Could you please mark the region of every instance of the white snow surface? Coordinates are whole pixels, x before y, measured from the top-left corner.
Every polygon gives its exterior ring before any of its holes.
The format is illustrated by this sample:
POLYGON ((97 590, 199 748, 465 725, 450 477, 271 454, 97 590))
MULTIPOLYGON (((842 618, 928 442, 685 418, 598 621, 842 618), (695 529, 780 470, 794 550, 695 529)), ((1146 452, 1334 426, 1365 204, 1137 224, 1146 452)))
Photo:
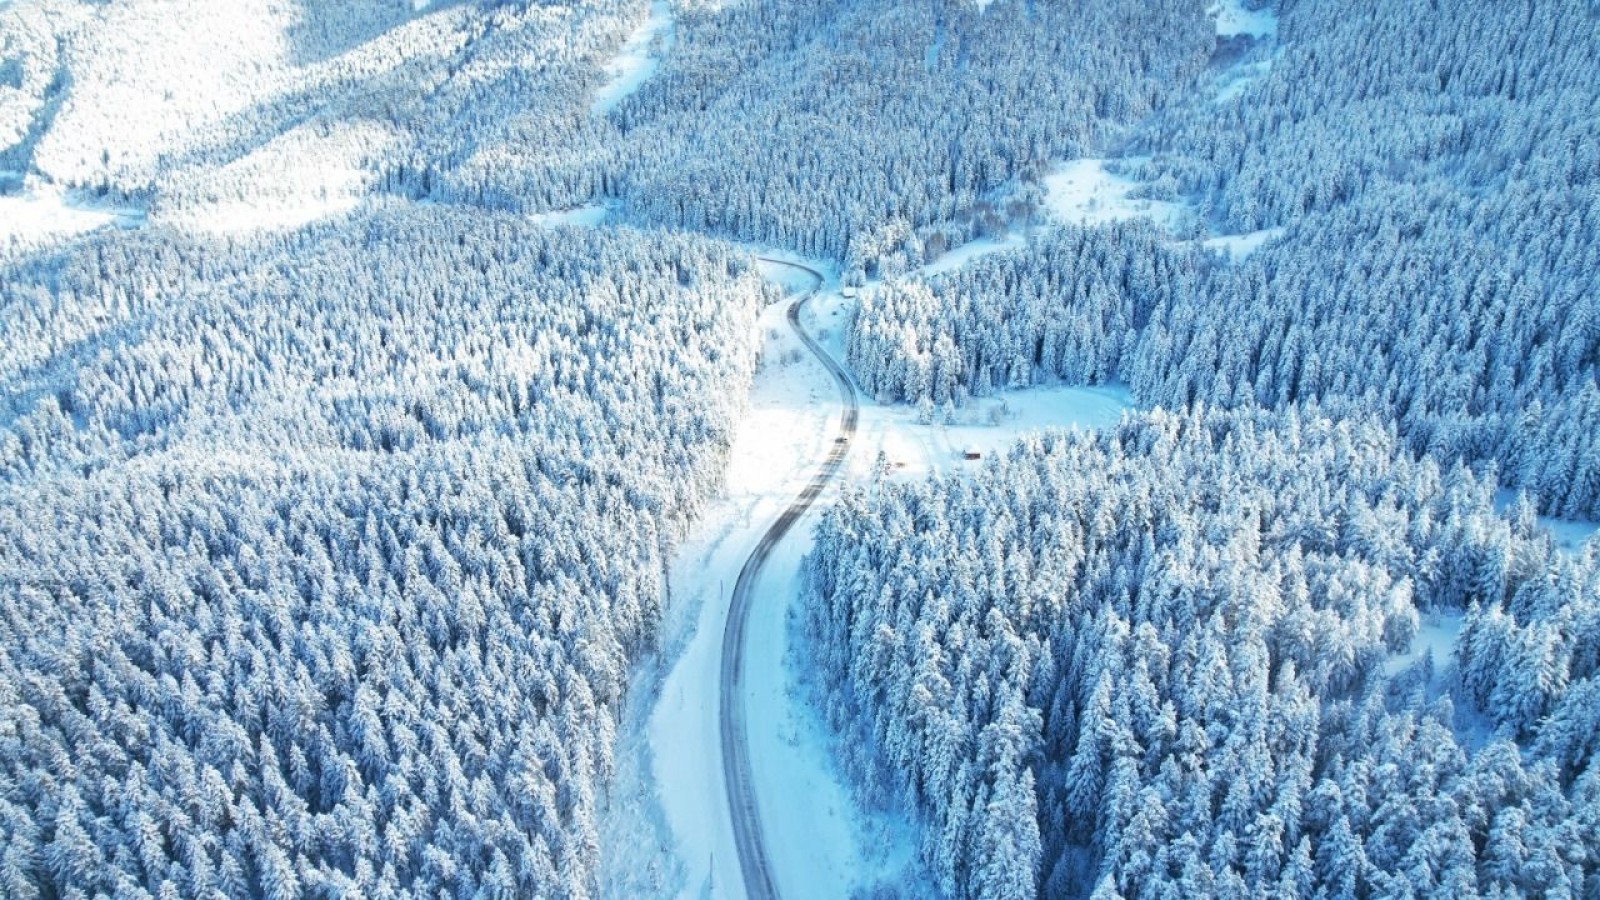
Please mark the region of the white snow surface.
POLYGON ((1270 7, 1252 10, 1246 8, 1242 0, 1222 0, 1208 8, 1208 14, 1214 16, 1217 36, 1225 38, 1244 35, 1256 38, 1276 36, 1278 22, 1276 12, 1270 7))
POLYGON ((1393 676, 1420 661, 1426 656, 1431 655, 1437 671, 1442 669, 1451 660, 1454 646, 1463 627, 1464 617, 1461 612, 1424 614, 1418 631, 1406 652, 1392 655, 1384 664, 1384 673, 1393 676))
POLYGON ((0 251, 38 246, 61 238, 83 233, 112 224, 131 227, 143 221, 144 212, 129 208, 101 208, 81 203, 62 191, 41 187, 33 187, 16 194, 0 194, 0 251))
POLYGON ((1176 231, 1189 217, 1190 211, 1181 203, 1132 198, 1128 195, 1139 186, 1138 182, 1106 170, 1106 159, 1084 158, 1059 164, 1044 178, 1047 211, 1057 220, 1066 223, 1091 225, 1126 219, 1147 218, 1170 231, 1176 231))
POLYGON ((1264 244, 1282 235, 1286 229, 1277 227, 1242 234, 1218 236, 1206 239, 1202 242, 1205 247, 1225 253, 1235 262, 1242 260, 1264 244))
POLYGON ((616 57, 607 64, 606 69, 611 78, 597 93, 591 108, 592 115, 603 116, 612 110, 624 99, 635 92, 654 75, 659 67, 661 57, 669 51, 675 37, 674 18, 668 0, 653 0, 646 20, 627 38, 616 57))
POLYGON ((1231 66, 1220 75, 1217 82, 1217 92, 1213 101, 1220 104, 1230 102, 1243 94, 1247 87, 1259 80, 1270 71, 1272 64, 1272 57, 1231 66))
POLYGON ((931 277, 958 269, 972 260, 996 252, 1024 247, 1027 241, 1026 232, 1013 231, 1000 238, 981 238, 964 243, 940 255, 917 271, 922 277, 931 277))
MULTIPOLYGON (((764 358, 731 450, 725 496, 707 509, 672 561, 659 664, 643 667, 632 691, 655 701, 653 710, 632 710, 621 730, 612 812, 604 828, 607 887, 616 896, 741 897, 743 890, 722 777, 718 716, 720 654, 728 602, 739 570, 767 527, 803 487, 829 448, 841 409, 835 385, 787 326, 787 302, 768 308, 760 319, 764 358)), ((897 884, 908 897, 931 894, 915 855, 915 831, 909 810, 863 810, 836 761, 842 752, 809 701, 807 665, 794 648, 799 566, 819 514, 838 494, 835 485, 774 550, 764 570, 750 624, 746 691, 751 754, 768 852, 780 896, 844 897, 877 884, 897 884)), ((865 481, 881 449, 891 463, 891 479, 981 464, 962 460, 962 450, 998 453, 1025 432, 1056 427, 1099 427, 1118 421, 1129 401, 1118 389, 1042 388, 976 402, 960 412, 958 425, 919 425, 909 407, 878 405, 863 396, 860 423, 840 483, 865 481), (990 408, 1004 402, 1011 411, 1000 425, 989 425, 990 408)), ((830 289, 807 304, 803 324, 839 359, 853 300, 845 300, 831 280, 830 289)), ((793 291, 810 283, 791 269, 763 265, 769 277, 793 291)))
POLYGON ((604 223, 611 211, 608 206, 601 204, 592 204, 563 210, 536 213, 529 217, 536 224, 549 227, 564 226, 596 227, 604 223))
MULTIPOLYGON (((1560 518, 1547 516, 1538 516, 1537 523, 1549 531, 1556 547, 1563 551, 1575 553, 1581 551, 1586 542, 1600 532, 1600 522, 1560 518)), ((1518 491, 1506 489, 1496 490, 1494 501, 1496 508, 1503 512, 1507 511, 1516 503, 1518 491)))

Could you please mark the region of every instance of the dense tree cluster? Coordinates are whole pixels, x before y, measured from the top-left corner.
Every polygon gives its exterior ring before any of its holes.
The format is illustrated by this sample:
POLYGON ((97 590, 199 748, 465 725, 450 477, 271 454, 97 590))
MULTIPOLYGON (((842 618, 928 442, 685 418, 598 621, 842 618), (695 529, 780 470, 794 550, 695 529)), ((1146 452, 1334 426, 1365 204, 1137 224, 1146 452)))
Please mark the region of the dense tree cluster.
POLYGON ((1547 511, 1574 517, 1600 516, 1600 310, 1594 268, 1570 268, 1547 258, 1562 247, 1524 241, 1492 252, 1489 244, 1451 237, 1442 224, 1424 241, 1389 217, 1367 220, 1353 208, 1325 215, 1322 229, 1296 228, 1236 266, 1218 266, 1182 245, 1166 244, 1150 228, 1128 225, 1051 231, 1022 250, 992 255, 937 279, 890 280, 863 297, 848 346, 849 360, 867 388, 885 399, 953 401, 1042 380, 1093 384, 1115 379, 1127 382, 1140 403, 1179 408, 1191 403, 1282 406, 1311 402, 1352 414, 1394 417, 1412 449, 1445 459, 1493 460, 1505 483, 1531 491, 1547 511), (1563 281, 1545 281, 1539 274, 1547 264, 1570 274, 1563 281), (1330 259, 1349 270, 1330 278, 1330 259))
POLYGON ((804 570, 810 598, 802 629, 819 665, 822 696, 849 763, 869 788, 907 801, 923 818, 923 853, 948 895, 969 898, 1277 896, 1589 896, 1600 878, 1600 760, 1595 697, 1600 678, 1600 546, 1564 556, 1536 526, 1529 506, 1507 520, 1492 511, 1492 486, 1459 466, 1443 471, 1402 451, 1392 430, 1297 411, 1151 413, 1101 435, 1034 437, 976 474, 909 483, 887 480, 848 495, 825 517, 804 570), (1421 615, 1447 622, 1466 620, 1452 656, 1402 655, 1418 638, 1421 615))
POLYGON ((613 116, 628 135, 630 157, 621 168, 619 194, 640 219, 790 247, 812 255, 865 264, 887 250, 885 234, 960 221, 966 236, 1004 216, 1006 198, 1022 180, 1036 179, 1052 159, 1080 155, 1119 124, 1133 123, 1167 100, 1204 63, 1212 41, 1200 4, 1190 2, 1014 3, 983 9, 967 0, 919 3, 809 1, 684 6, 673 51, 655 79, 621 105, 613 116))
POLYGON ((664 558, 685 520, 718 482, 734 416, 753 368, 753 314, 770 289, 741 258, 697 238, 542 229, 499 216, 435 206, 388 210, 282 237, 224 247, 152 228, 17 265, 4 272, 0 319, 6 404, 0 442, 0 893, 8 897, 593 896, 597 804, 610 769, 612 734, 629 666, 656 629, 664 558))
POLYGON ((1199 397, 1216 404, 1318 400, 1394 417, 1414 449, 1498 461, 1504 481, 1534 491, 1545 509, 1567 515, 1600 516, 1600 126, 1594 73, 1600 70, 1600 8, 1581 0, 1484 6, 1467 0, 1407 0, 1358 9, 1327 0, 1283 3, 1279 47, 1268 72, 1230 102, 1186 106, 1154 119, 1140 141, 1154 156, 1146 176, 1176 184, 1228 232, 1288 225, 1288 234, 1211 287, 1197 304, 1174 306, 1147 343, 1148 354, 1129 376, 1143 400, 1170 405, 1199 397))
POLYGON ((915 278, 888 280, 863 295, 848 338, 847 357, 863 387, 883 401, 959 402, 1003 388, 1029 386, 1043 379, 1095 385, 1121 377, 1131 365, 1142 333, 1155 309, 1191 301, 1206 269, 1200 255, 1173 247, 1167 237, 1147 223, 1133 222, 1098 228, 1058 228, 1049 230, 1020 252, 993 254, 931 281, 915 278))
POLYGON ((1600 517, 1600 196, 1600 117, 1589 115, 1600 58, 1600 17, 1589 3, 1498 6, 1489 14, 1473 3, 1399 3, 1350 13, 1342 4, 1306 1, 1285 7, 1283 46, 1269 73, 1233 101, 1176 106, 1153 118, 1138 138, 1156 153, 1141 175, 1185 193, 1227 231, 1286 226, 1286 233, 1235 267, 1216 267, 1183 261, 1181 250, 1131 243, 1126 231, 1095 239, 1050 237, 1009 258, 985 260, 932 285, 892 284, 863 307, 851 360, 875 391, 909 400, 1058 378, 1075 382, 1120 378, 1147 405, 1279 406, 1316 401, 1326 409, 1393 418, 1412 450, 1495 463, 1504 482, 1533 492, 1543 510, 1569 516, 1600 517), (1136 267, 1154 271, 1157 285, 1082 249, 1085 240, 1150 258, 1136 267))

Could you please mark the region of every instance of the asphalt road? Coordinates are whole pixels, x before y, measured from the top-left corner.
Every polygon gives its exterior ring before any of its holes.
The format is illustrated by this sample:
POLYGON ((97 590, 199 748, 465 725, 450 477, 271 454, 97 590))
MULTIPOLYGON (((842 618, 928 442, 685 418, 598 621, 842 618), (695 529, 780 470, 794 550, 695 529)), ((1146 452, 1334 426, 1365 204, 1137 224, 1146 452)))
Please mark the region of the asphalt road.
POLYGON ((847 373, 801 325, 798 313, 824 283, 822 274, 808 267, 780 260, 761 258, 766 262, 787 266, 809 272, 818 285, 790 305, 787 316, 790 325, 810 351, 828 370, 838 387, 844 409, 827 456, 806 486, 767 530, 740 570, 733 592, 724 633, 721 658, 720 735, 724 773, 735 839, 746 893, 750 900, 775 900, 777 895, 763 838, 757 798, 751 767, 745 715, 743 684, 745 640, 755 587, 768 556, 836 475, 846 457, 857 426, 859 407, 856 390, 847 373))

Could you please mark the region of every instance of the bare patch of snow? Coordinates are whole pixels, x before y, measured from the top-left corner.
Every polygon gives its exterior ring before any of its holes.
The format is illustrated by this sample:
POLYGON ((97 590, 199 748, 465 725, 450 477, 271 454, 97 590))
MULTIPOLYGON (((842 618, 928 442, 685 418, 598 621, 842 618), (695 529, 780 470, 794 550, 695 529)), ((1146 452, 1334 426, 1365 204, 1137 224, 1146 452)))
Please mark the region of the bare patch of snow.
POLYGON ((548 227, 564 226, 593 227, 603 224, 610 214, 610 208, 602 204, 592 204, 563 210, 543 212, 531 215, 530 220, 537 224, 548 227))
POLYGON ((1026 234, 1013 232, 1001 238, 982 238, 964 243, 942 254, 929 263, 917 270, 917 274, 927 278, 958 269, 972 260, 1000 251, 1020 248, 1026 245, 1026 234))
MULTIPOLYGON (((1600 532, 1600 522, 1559 518, 1546 516, 1538 516, 1536 522, 1549 531, 1555 546, 1562 551, 1573 553, 1581 551, 1586 542, 1600 532)), ((1519 492, 1507 489, 1498 489, 1495 494, 1494 502, 1496 508, 1502 512, 1506 512, 1514 506, 1519 492)))
POLYGON ((80 203, 62 191, 48 188, 30 188, 14 194, 0 194, 0 250, 40 246, 49 242, 114 224, 129 227, 143 222, 144 212, 129 208, 100 208, 80 203))
POLYGON ((1249 86, 1262 78, 1271 69, 1272 58, 1231 66, 1220 75, 1217 81, 1217 92, 1214 98, 1215 103, 1226 103, 1239 97, 1249 86))
POLYGON ((1396 675, 1430 655, 1436 667, 1441 668, 1451 659, 1453 650, 1463 626, 1464 616, 1458 612, 1424 613, 1418 630, 1406 652, 1391 655, 1384 663, 1383 669, 1386 675, 1396 675))
POLYGON ((1043 179, 1047 193, 1046 206, 1053 218, 1065 223, 1092 225, 1127 219, 1147 218, 1170 231, 1177 231, 1190 217, 1190 210, 1182 203, 1133 198, 1129 195, 1140 185, 1132 179, 1107 171, 1104 159, 1085 158, 1060 164, 1043 179))
POLYGON ((1242 260, 1266 243, 1284 233, 1285 229, 1281 227, 1276 227, 1243 234, 1217 236, 1205 240, 1201 243, 1209 249, 1225 253, 1235 262, 1242 260))
POLYGON ((175 216, 172 221, 201 232, 216 234, 242 234, 261 231, 290 231, 321 220, 347 214, 359 205, 359 198, 347 195, 305 197, 297 201, 232 201, 215 204, 200 210, 175 216))
POLYGON ((757 265, 763 277, 773 282, 789 293, 796 293, 813 288, 815 280, 809 273, 795 267, 765 260, 758 260, 757 265))
POLYGON ((653 0, 648 17, 625 41, 618 54, 605 68, 611 78, 598 92, 591 107, 592 114, 598 116, 606 115, 653 76, 659 67, 661 57, 669 51, 675 36, 675 26, 671 8, 667 0, 653 0))
MULTIPOLYGON (((860 420, 846 476, 859 480, 869 478, 878 452, 882 451, 895 472, 909 477, 974 465, 963 457, 968 449, 976 449, 986 456, 1005 451, 1022 436, 1046 431, 1105 428, 1118 422, 1133 406, 1129 392, 1122 386, 1043 386, 1001 392, 991 397, 976 399, 954 412, 954 422, 918 423, 916 409, 904 404, 879 404, 864 395, 861 400, 860 420)), ((803 318, 806 327, 836 359, 844 360, 844 343, 857 300, 849 300, 832 290, 810 302, 803 318)))
POLYGON ((1225 38, 1243 35, 1255 38, 1276 36, 1278 22, 1276 12, 1270 7, 1255 9, 1247 8, 1242 0, 1221 0, 1208 9, 1208 14, 1214 17, 1217 36, 1225 38))

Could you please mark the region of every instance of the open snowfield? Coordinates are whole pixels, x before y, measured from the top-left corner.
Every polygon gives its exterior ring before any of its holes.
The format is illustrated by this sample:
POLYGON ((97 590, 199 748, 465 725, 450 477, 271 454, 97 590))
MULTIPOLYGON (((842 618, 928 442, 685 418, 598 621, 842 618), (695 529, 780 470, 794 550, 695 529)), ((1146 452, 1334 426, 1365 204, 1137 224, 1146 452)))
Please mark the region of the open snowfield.
POLYGON ((201 184, 215 184, 214 192, 227 199, 192 206, 172 218, 199 231, 228 234, 260 230, 288 230, 351 211, 372 191, 376 178, 372 161, 398 149, 403 137, 393 128, 370 122, 324 123, 296 127, 211 174, 201 184))
POLYGON ((942 254, 918 270, 918 274, 927 278, 960 268, 973 260, 996 252, 1019 248, 1025 246, 1027 237, 1025 232, 1013 231, 1000 238, 982 238, 962 244, 942 254))
POLYGON ((1286 229, 1278 227, 1243 234, 1218 236, 1206 239, 1201 243, 1209 249, 1222 252, 1235 262, 1245 258, 1266 243, 1282 235, 1286 229))
POLYGON ((611 213, 610 208, 602 204, 591 204, 568 209, 534 214, 529 218, 536 223, 548 227, 567 226, 595 227, 603 224, 611 213))
POLYGON ((1269 7, 1249 9, 1242 0, 1222 0, 1208 9, 1208 13, 1214 17, 1216 24, 1216 32, 1219 37, 1231 37, 1241 35, 1260 38, 1276 35, 1278 22, 1276 12, 1269 7))
MULTIPOLYGON (((1586 542, 1600 532, 1600 523, 1589 521, 1566 519, 1548 516, 1539 516, 1536 521, 1549 532, 1556 547, 1567 552, 1579 552, 1586 542)), ((1495 507, 1503 512, 1511 509, 1517 498, 1517 491, 1502 488, 1495 492, 1495 507)))
POLYGON ((1276 52, 1277 16, 1273 8, 1247 9, 1241 0, 1222 0, 1209 8, 1208 13, 1214 17, 1218 39, 1247 38, 1256 43, 1223 69, 1217 77, 1214 101, 1220 104, 1230 102, 1242 94, 1247 87, 1264 77, 1271 69, 1276 52))
POLYGON ((1271 70, 1272 60, 1268 58, 1231 66, 1220 75, 1217 81, 1217 90, 1213 101, 1220 104, 1229 102, 1237 98, 1252 84, 1264 77, 1271 70))
POLYGON ((1190 216, 1188 209, 1181 203, 1134 198, 1129 195, 1140 185, 1132 179, 1107 171, 1104 159, 1085 158, 1066 162, 1057 166, 1043 179, 1047 192, 1046 208, 1055 219, 1064 223, 1092 225, 1133 218, 1147 218, 1171 231, 1176 231, 1190 216))
MULTIPOLYGON (((880 450, 890 465, 892 477, 919 477, 932 473, 969 468, 979 463, 963 459, 967 450, 976 450, 986 457, 1003 451, 1025 434, 1052 429, 1099 428, 1114 424, 1133 406, 1125 389, 1110 387, 1048 386, 1002 392, 993 397, 977 399, 957 411, 955 423, 919 424, 915 408, 902 404, 883 405, 863 396, 860 423, 850 465, 851 478, 867 479, 880 450)), ((836 359, 844 358, 845 323, 849 322, 852 303, 831 291, 810 303, 804 322, 836 359)))
POLYGON ((592 115, 605 116, 627 97, 635 92, 656 73, 662 56, 670 50, 675 34, 671 7, 666 0, 653 0, 646 20, 627 38, 616 57, 604 69, 611 79, 597 92, 591 108, 592 115))
POLYGON ((0 251, 13 248, 34 246, 114 224, 129 228, 143 221, 143 211, 129 208, 99 208, 80 203, 61 192, 45 189, 34 189, 11 195, 0 194, 0 251))
POLYGON ((1450 660, 1454 646, 1463 626, 1463 613, 1430 613, 1423 616, 1417 633, 1406 652, 1392 655, 1384 664, 1383 669, 1386 675, 1395 675, 1430 655, 1437 670, 1442 670, 1450 660))

